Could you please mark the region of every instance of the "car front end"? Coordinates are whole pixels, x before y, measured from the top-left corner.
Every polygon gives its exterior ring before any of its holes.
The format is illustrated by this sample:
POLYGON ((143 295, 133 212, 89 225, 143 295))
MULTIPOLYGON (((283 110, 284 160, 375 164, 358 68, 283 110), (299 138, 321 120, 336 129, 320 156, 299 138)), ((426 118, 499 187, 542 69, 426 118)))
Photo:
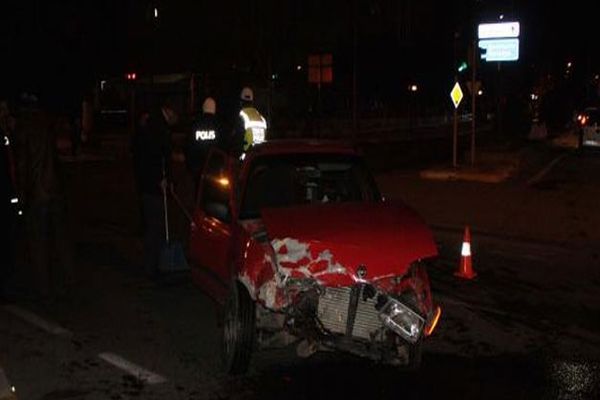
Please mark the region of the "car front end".
POLYGON ((259 338, 264 343, 271 343, 276 333, 285 337, 284 344, 301 340, 304 356, 325 349, 339 350, 394 365, 418 365, 421 342, 434 331, 442 311, 433 303, 426 265, 437 253, 431 234, 414 213, 404 206, 383 203, 355 204, 309 206, 284 209, 263 210, 263 219, 246 225, 252 232, 240 273, 240 278, 257 303, 259 338))

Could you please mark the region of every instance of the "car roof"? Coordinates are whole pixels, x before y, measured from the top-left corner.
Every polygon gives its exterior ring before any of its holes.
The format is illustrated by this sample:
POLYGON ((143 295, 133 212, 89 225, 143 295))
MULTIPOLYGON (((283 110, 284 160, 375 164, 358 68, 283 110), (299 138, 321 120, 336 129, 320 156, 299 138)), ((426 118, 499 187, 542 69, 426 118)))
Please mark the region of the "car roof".
POLYGON ((347 155, 361 155, 360 151, 354 146, 348 142, 331 140, 301 139, 275 139, 253 146, 247 155, 253 157, 275 154, 284 154, 329 153, 347 155))

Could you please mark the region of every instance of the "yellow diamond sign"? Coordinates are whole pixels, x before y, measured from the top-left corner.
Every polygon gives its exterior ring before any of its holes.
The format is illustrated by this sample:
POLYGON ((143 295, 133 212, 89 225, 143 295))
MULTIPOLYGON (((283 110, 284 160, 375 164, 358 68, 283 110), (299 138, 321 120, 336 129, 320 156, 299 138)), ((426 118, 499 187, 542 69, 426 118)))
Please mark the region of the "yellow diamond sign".
POLYGON ((463 92, 458 82, 456 82, 453 88, 450 93, 450 96, 455 107, 457 109, 460 103, 463 98, 463 92))

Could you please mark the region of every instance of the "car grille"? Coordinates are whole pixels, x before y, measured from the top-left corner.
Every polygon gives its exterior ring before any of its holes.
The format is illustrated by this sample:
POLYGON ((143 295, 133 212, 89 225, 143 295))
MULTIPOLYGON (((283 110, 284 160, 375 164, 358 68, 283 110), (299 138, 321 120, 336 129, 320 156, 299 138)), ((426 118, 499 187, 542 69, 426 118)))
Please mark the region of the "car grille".
MULTIPOLYGON (((350 307, 352 292, 352 288, 348 287, 341 288, 326 288, 319 300, 318 311, 318 318, 326 329, 333 333, 340 334, 346 334, 348 317, 351 311, 350 307)), ((381 321, 378 316, 378 312, 375 308, 375 297, 364 300, 361 292, 359 295, 354 323, 351 329, 351 336, 358 338, 370 340, 383 326, 381 321)), ((361 287, 356 287, 355 290, 362 291, 361 287)))

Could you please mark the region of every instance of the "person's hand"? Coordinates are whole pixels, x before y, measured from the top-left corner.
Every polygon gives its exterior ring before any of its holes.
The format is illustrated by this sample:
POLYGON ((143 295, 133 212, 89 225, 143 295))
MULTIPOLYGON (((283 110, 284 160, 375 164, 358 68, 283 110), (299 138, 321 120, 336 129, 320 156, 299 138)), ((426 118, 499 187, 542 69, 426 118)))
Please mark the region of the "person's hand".
POLYGON ((166 178, 163 178, 160 183, 159 185, 163 193, 166 193, 167 188, 169 184, 166 178))
POLYGON ((161 109, 164 118, 168 125, 171 126, 175 125, 178 121, 178 116, 174 110, 170 107, 164 106, 161 109))

